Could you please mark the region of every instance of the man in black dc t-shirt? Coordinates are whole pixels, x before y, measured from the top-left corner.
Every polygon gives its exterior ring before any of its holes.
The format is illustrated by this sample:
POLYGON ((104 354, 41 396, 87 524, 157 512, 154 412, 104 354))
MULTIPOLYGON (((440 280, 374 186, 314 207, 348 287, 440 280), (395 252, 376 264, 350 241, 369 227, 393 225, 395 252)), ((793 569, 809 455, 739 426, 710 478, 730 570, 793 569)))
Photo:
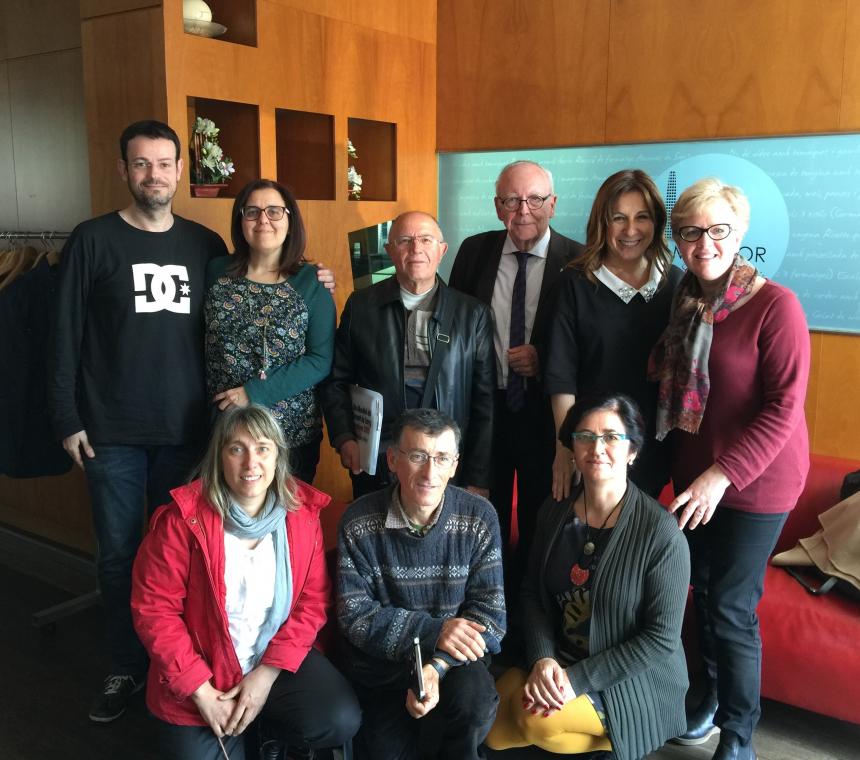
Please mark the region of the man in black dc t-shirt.
POLYGON ((169 490, 187 480, 207 433, 202 314, 206 265, 210 259, 228 253, 220 237, 203 226, 172 214, 171 205, 183 167, 178 136, 167 124, 147 120, 130 125, 120 137, 119 172, 128 185, 133 200, 127 208, 82 223, 74 230, 63 251, 50 357, 49 396, 55 430, 72 459, 86 472, 98 545, 97 572, 106 614, 111 670, 89 713, 92 721, 109 722, 123 713, 129 696, 144 685, 148 659, 132 627, 129 604, 132 565, 141 536, 145 503, 151 511, 169 500, 169 490))

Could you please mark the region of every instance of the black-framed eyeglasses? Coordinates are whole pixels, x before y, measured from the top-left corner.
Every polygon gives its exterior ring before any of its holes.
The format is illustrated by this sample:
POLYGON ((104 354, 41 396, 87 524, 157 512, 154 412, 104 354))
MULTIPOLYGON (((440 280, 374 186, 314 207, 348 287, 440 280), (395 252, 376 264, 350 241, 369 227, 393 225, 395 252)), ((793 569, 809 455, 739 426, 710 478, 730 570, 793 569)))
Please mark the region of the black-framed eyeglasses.
POLYGON ((517 211, 520 207, 522 203, 526 203, 529 209, 534 210, 540 210, 548 198, 552 197, 552 193, 545 196, 533 195, 523 198, 513 196, 502 198, 496 198, 507 211, 517 211))
POLYGON ((278 221, 282 219, 285 214, 289 214, 289 210, 284 206, 271 205, 264 208, 253 206, 246 206, 241 208, 240 212, 243 218, 252 221, 259 219, 260 215, 264 212, 270 221, 278 221))
POLYGON ((406 451, 398 447, 398 451, 405 455, 408 461, 412 464, 418 466, 422 466, 432 460, 436 466, 445 469, 451 467, 458 459, 458 455, 447 453, 443 453, 432 455, 422 450, 416 450, 406 451))
POLYGON ((609 432, 600 435, 585 431, 572 432, 572 443, 586 446, 595 444, 598 441, 602 441, 606 446, 610 447, 615 446, 626 440, 630 439, 629 435, 625 433, 609 432))
POLYGON ((695 242, 699 240, 705 232, 712 240, 722 240, 728 237, 732 231, 732 227, 730 224, 718 223, 705 228, 697 226, 685 226, 677 228, 677 233, 680 238, 687 242, 695 242))

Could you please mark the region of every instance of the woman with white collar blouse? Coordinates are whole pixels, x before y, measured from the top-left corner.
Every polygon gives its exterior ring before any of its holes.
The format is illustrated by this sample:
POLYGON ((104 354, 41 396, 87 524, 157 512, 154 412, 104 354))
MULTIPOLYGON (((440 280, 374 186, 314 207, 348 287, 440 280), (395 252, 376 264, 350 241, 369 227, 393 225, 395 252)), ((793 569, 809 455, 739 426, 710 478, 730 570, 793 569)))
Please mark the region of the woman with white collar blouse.
MULTIPOLYGON (((633 397, 644 416, 647 445, 629 475, 641 489, 656 497, 668 479, 667 459, 662 446, 654 440, 658 385, 647 380, 648 355, 668 322, 673 292, 683 273, 671 264, 672 257, 664 237, 667 219, 665 206, 653 180, 640 169, 621 170, 605 180, 595 196, 587 226, 585 254, 569 264, 559 283, 558 301, 544 374, 544 389, 551 397, 557 431, 579 395, 612 390, 633 397)), ((557 500, 568 497, 574 466, 569 450, 558 442, 553 471, 553 497, 557 500)))

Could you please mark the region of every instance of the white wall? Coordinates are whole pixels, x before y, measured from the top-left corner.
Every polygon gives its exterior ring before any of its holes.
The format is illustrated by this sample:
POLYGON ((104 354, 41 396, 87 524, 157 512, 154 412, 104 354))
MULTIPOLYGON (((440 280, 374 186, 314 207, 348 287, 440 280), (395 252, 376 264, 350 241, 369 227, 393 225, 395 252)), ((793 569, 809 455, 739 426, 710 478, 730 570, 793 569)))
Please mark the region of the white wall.
POLYGON ((0 5, 0 179, 0 231, 17 229, 69 231, 74 225, 90 216, 90 193, 78 4, 69 0, 4 0, 0 5))

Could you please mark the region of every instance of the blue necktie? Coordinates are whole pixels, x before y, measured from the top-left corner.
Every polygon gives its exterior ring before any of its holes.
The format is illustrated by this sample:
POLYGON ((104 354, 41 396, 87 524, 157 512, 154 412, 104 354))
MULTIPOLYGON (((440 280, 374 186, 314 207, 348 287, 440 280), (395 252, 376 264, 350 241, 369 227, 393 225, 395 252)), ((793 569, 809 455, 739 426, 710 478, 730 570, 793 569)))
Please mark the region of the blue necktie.
MULTIPOLYGON (((510 320, 509 347, 513 348, 525 344, 526 273, 528 259, 531 254, 527 252, 519 251, 514 254, 517 258, 518 268, 513 287, 510 320)), ((525 378, 509 368, 508 374, 506 400, 508 408, 512 411, 517 412, 523 408, 525 401, 525 378)))

